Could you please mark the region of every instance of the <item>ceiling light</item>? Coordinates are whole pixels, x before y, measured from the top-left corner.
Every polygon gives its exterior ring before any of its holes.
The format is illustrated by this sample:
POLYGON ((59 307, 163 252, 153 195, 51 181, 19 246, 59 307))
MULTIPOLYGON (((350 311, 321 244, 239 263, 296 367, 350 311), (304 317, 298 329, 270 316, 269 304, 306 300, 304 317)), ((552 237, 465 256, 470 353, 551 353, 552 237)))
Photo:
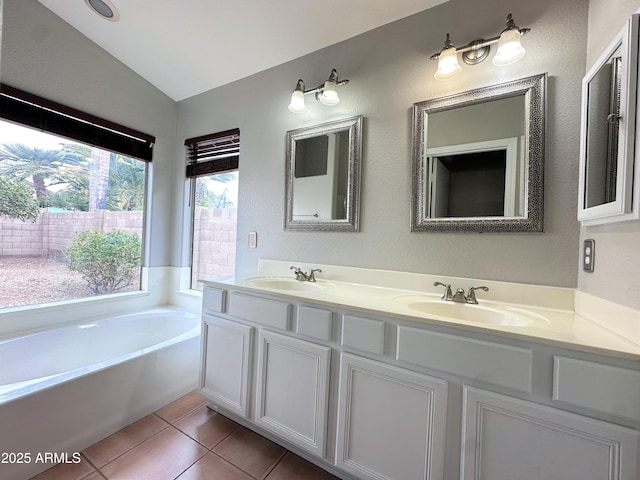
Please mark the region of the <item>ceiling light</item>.
POLYGON ((433 60, 438 60, 438 66, 434 77, 438 80, 445 80, 454 76, 462 70, 457 60, 457 54, 460 52, 463 62, 471 66, 482 62, 488 57, 491 45, 498 42, 498 47, 492 63, 497 66, 505 66, 516 62, 524 56, 525 50, 521 44, 521 36, 529 32, 530 28, 520 28, 514 23, 511 13, 507 17, 506 25, 500 35, 487 40, 479 39, 473 41, 462 47, 454 47, 451 43, 447 32, 444 48, 430 57, 433 60))
POLYGON ((115 6, 108 0, 85 0, 85 2, 91 9, 93 11, 101 17, 110 21, 118 21, 120 17, 119 13, 115 6))

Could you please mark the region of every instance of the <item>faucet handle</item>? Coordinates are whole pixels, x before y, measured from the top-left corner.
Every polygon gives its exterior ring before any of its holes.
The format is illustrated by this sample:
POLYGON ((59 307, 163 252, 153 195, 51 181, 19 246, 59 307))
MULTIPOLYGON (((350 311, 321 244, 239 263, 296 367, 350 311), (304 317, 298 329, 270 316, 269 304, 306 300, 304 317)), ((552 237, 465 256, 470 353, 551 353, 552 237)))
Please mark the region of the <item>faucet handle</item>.
POLYGON ((485 291, 485 292, 489 291, 489 288, 485 286, 479 286, 477 287, 470 287, 468 291, 467 297, 467 303, 478 304, 478 302, 475 295, 475 290, 479 289, 485 291))
POLYGON ((296 280, 302 281, 307 280, 307 276, 300 268, 295 266, 291 266, 289 270, 294 270, 294 273, 296 277, 296 280))
POLYGON ((311 282, 316 282, 315 275, 316 272, 321 273, 322 273, 322 270, 320 269, 312 269, 309 274, 308 277, 308 281, 311 282))
POLYGON ((433 285, 436 286, 441 286, 445 287, 445 290, 443 295, 441 298, 448 301, 452 300, 453 296, 451 289, 451 285, 450 284, 446 284, 439 282, 435 281, 433 285))

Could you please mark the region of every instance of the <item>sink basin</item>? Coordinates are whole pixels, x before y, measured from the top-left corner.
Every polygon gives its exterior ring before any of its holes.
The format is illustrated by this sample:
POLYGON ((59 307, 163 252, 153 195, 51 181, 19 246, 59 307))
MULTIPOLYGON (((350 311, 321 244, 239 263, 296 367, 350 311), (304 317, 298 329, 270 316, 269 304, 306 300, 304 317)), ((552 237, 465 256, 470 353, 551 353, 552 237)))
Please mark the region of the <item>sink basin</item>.
POLYGON ((317 282, 296 281, 295 279, 268 277, 258 277, 247 279, 247 282, 258 287, 284 291, 320 291, 325 287, 321 284, 317 282))
POLYGON ((401 303, 406 303, 408 308, 412 310, 423 314, 449 318, 462 321, 492 325, 515 326, 542 326, 549 325, 549 320, 544 316, 518 308, 467 304, 438 300, 412 299, 400 298, 401 303))

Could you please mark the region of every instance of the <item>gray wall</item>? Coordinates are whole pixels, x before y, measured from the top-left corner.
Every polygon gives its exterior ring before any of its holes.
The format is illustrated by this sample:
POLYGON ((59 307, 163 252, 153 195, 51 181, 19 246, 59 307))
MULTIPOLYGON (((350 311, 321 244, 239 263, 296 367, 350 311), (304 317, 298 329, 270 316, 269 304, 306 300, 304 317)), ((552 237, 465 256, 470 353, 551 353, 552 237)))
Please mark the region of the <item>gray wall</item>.
MULTIPOLYGON (((595 272, 591 273, 579 272, 578 287, 582 291, 640 310, 640 236, 640 221, 633 221, 610 225, 587 227, 581 228, 581 240, 592 238, 596 240, 595 272)), ((606 0, 591 0, 589 8, 589 32, 587 56, 587 69, 591 66, 608 45, 614 36, 623 26, 628 17, 640 8, 640 0, 620 0, 613 2, 606 0)), ((635 181, 640 181, 636 176, 635 181)))
POLYGON ((153 161, 150 170, 150 180, 153 187, 152 207, 149 212, 152 242, 148 244, 146 266, 170 265, 169 241, 171 237, 169 212, 172 201, 172 183, 168 173, 172 171, 175 133, 176 103, 59 18, 35 0, 5 0, 4 5, 1 81, 9 85, 156 136, 153 161))
MULTIPOLYGON (((448 275, 572 287, 576 287, 579 228, 576 219, 580 102, 580 82, 585 70, 585 52, 587 41, 587 4, 586 0, 484 1, 480 9, 474 0, 455 0, 407 18, 253 76, 179 102, 176 159, 182 152, 181 139, 236 127, 241 129, 241 152, 237 272, 254 271, 260 257, 448 275), (411 108, 414 102, 545 72, 549 72, 544 234, 486 234, 414 233, 409 232, 411 108), (358 114, 364 115, 361 232, 355 233, 283 232, 285 131, 358 114), (436 65, 428 57, 441 48, 447 31, 456 45, 499 34, 510 11, 519 24, 533 29, 524 39, 527 55, 512 67, 496 68, 488 61, 475 67, 463 66, 463 73, 451 81, 438 82, 433 79, 436 65), (298 77, 311 86, 322 83, 333 67, 352 83, 338 89, 342 102, 334 108, 325 107, 308 98, 308 113, 293 115, 286 108, 298 77), (247 233, 252 230, 258 231, 258 249, 247 249, 247 233)), ((186 263, 186 248, 177 244, 173 256, 186 263)), ((184 225, 183 211, 175 210, 176 225, 184 225)), ((184 182, 175 181, 179 192, 184 182)))
MULTIPOLYGON (((639 5, 638 0, 591 0, 588 44, 587 40, 587 0, 544 0, 539 2, 496 0, 485 1, 481 11, 472 0, 457 0, 177 104, 85 38, 34 0, 8 0, 4 2, 1 81, 157 136, 152 175, 154 196, 151 223, 150 265, 187 265, 188 249, 179 235, 187 222, 180 205, 185 194, 183 178, 183 139, 238 126, 242 134, 238 258, 238 272, 254 271, 259 257, 288 259, 576 287, 579 255, 576 215, 580 82, 587 68, 623 22, 639 5), (549 77, 544 234, 457 234, 409 233, 410 107, 415 102, 548 71, 549 77), (358 114, 365 115, 361 233, 284 232, 284 133, 288 130, 358 114), (441 47, 447 30, 457 45, 498 33, 508 12, 512 12, 519 24, 533 29, 523 40, 528 54, 516 65, 499 69, 487 62, 475 67, 464 66, 461 76, 444 83, 432 79, 436 64, 427 58, 441 47), (285 109, 296 80, 302 76, 309 86, 322 83, 333 66, 352 83, 338 90, 343 101, 334 109, 310 102, 308 113, 294 116, 285 109), (258 249, 248 249, 246 240, 249 230, 259 231, 258 249)), ((640 256, 636 251, 640 230, 637 222, 613 226, 588 228, 586 235, 599 243, 595 274, 580 274, 580 289, 640 308, 630 292, 637 287, 640 256)))

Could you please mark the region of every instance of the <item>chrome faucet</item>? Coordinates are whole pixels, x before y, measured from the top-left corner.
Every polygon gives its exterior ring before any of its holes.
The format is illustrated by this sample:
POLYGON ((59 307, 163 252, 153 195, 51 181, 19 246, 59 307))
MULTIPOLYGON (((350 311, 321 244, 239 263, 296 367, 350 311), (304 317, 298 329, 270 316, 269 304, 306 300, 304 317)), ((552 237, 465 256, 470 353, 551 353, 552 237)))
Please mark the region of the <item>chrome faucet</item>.
POLYGON ((434 282, 433 286, 443 286, 445 287, 445 291, 441 299, 444 300, 448 301, 452 301, 453 297, 452 293, 451 286, 450 284, 446 284, 439 282, 434 282))
POLYGON ((316 272, 320 273, 323 271, 320 269, 312 269, 308 274, 303 271, 298 267, 294 266, 291 266, 290 269, 293 270, 296 277, 296 280, 301 281, 316 282, 315 274, 316 272))
POLYGON ((466 303, 477 304, 478 304, 478 302, 475 295, 475 290, 479 289, 485 291, 485 292, 489 291, 489 288, 485 286, 480 286, 478 287, 470 287, 466 297, 466 303))
POLYGON ((445 287, 445 291, 441 299, 447 301, 452 301, 457 303, 478 304, 475 294, 475 290, 479 289, 485 291, 489 291, 489 288, 485 286, 470 287, 466 296, 463 288, 458 288, 454 295, 452 292, 451 285, 438 282, 434 282, 433 286, 441 286, 445 287))

